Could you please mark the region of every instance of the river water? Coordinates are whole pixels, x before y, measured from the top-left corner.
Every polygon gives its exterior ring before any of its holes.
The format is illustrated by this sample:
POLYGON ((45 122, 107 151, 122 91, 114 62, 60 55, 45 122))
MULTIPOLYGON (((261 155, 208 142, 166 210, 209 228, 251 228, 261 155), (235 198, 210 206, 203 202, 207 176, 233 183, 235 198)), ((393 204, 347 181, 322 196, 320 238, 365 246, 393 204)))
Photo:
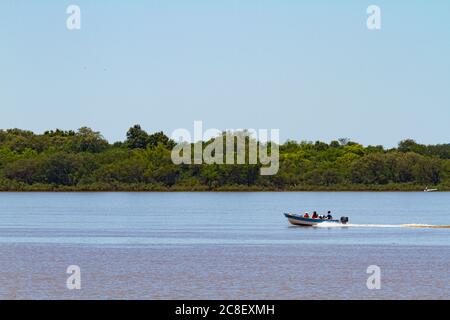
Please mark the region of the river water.
POLYGON ((302 192, 238 193, 0 193, 0 299, 409 299, 450 299, 450 193, 302 192), (331 209, 334 217, 348 216, 351 222, 345 227, 329 225, 310 228, 291 226, 283 216, 282 212, 297 212, 305 210, 323 212, 331 209), (72 265, 80 266, 81 274, 81 290, 69 290, 66 285, 67 268, 72 265), (375 265, 380 272, 379 289, 368 289, 367 282, 375 265))

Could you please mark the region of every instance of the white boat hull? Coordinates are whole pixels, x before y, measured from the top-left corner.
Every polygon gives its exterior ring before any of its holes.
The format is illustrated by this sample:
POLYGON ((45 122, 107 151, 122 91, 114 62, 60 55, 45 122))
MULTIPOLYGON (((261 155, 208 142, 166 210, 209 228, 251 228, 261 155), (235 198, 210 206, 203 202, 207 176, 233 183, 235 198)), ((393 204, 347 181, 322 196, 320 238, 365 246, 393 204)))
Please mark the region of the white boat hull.
POLYGON ((288 218, 288 220, 291 224, 295 225, 304 226, 313 226, 318 224, 320 222, 315 222, 305 221, 299 222, 298 220, 290 218, 288 218))
POLYGON ((301 215, 296 214, 284 213, 285 216, 291 224, 299 226, 314 226, 324 222, 341 224, 342 223, 338 220, 319 219, 307 218, 306 218, 301 215))

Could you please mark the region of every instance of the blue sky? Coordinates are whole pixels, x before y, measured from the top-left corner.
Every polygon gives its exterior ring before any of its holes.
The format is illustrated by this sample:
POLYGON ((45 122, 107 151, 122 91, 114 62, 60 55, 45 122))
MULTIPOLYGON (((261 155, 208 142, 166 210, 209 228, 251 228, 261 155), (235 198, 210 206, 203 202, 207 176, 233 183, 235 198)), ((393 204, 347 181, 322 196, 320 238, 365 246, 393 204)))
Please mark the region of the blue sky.
POLYGON ((424 143, 450 143, 450 1, 338 1, 238 0, 222 1, 203 0, 129 1, 105 0, 41 1, 1 0, 0 7, 0 129, 17 127, 38 132, 54 128, 75 129, 86 125, 102 132, 109 141, 123 140, 129 126, 139 122, 146 130, 171 132, 177 128, 193 129, 193 120, 203 120, 205 128, 279 128, 281 139, 329 141, 345 136, 365 144, 381 144, 394 147, 402 138, 412 138, 424 143), (70 31, 66 29, 66 7, 71 4, 79 4, 82 14, 82 30, 70 31), (381 7, 382 30, 370 32, 366 27, 366 8, 373 3, 381 7))

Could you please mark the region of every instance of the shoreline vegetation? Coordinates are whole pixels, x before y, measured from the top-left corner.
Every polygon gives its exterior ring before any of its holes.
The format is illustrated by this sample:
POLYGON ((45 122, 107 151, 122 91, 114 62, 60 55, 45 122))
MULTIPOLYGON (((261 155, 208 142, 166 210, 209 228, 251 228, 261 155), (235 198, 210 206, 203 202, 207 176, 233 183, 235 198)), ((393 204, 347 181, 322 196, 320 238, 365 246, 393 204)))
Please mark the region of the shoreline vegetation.
MULTIPOLYGON (((0 193, 11 192, 105 192, 197 192, 413 192, 424 191, 423 186, 419 185, 389 184, 391 185, 346 185, 324 186, 315 185, 305 186, 291 186, 280 189, 275 188, 254 186, 233 185, 213 188, 206 186, 194 186, 190 187, 180 186, 173 186, 169 187, 159 186, 154 186, 146 184, 129 184, 113 185, 109 184, 101 185, 63 186, 43 184, 27 185, 20 184, 13 187, 8 187, 0 186, 0 193)), ((450 192, 450 187, 445 186, 438 189, 438 192, 450 192)))
MULTIPOLYGON (((436 188, 440 191, 450 191, 450 144, 424 145, 409 139, 401 141, 396 148, 386 149, 382 146, 365 146, 347 139, 341 139, 327 143, 319 141, 313 142, 298 142, 289 140, 279 146, 280 159, 278 174, 271 176, 260 176, 261 164, 248 164, 248 156, 245 164, 185 164, 177 165, 172 162, 171 153, 175 143, 162 132, 148 133, 136 124, 128 130, 125 141, 110 143, 98 132, 86 127, 73 131, 54 130, 38 134, 25 130, 16 129, 0 130, 0 192, 22 191, 29 192, 99 192, 112 191, 147 192, 216 191, 220 192, 245 191, 423 191, 425 187, 436 188)), ((202 141, 203 148, 213 141, 202 141)), ((246 137, 246 148, 250 137, 246 137)))

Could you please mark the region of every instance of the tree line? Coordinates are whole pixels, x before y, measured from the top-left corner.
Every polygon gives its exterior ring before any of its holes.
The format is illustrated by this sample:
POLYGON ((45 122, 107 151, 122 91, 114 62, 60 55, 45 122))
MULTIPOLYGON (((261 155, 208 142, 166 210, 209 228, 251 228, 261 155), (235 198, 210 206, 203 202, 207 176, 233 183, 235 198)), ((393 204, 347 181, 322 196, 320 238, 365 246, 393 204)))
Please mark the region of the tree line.
POLYGON ((260 176, 260 164, 190 164, 174 165, 171 158, 171 150, 176 144, 162 132, 148 133, 136 124, 127 131, 125 141, 110 143, 98 132, 86 127, 81 128, 76 131, 54 130, 38 134, 25 130, 16 129, 0 130, 0 191, 172 191, 295 190, 422 190, 425 186, 437 187, 441 190, 450 190, 450 144, 424 145, 409 139, 401 141, 396 148, 387 149, 382 146, 365 146, 347 139, 340 139, 329 142, 287 141, 279 146, 280 161, 278 174, 271 176, 260 176))

